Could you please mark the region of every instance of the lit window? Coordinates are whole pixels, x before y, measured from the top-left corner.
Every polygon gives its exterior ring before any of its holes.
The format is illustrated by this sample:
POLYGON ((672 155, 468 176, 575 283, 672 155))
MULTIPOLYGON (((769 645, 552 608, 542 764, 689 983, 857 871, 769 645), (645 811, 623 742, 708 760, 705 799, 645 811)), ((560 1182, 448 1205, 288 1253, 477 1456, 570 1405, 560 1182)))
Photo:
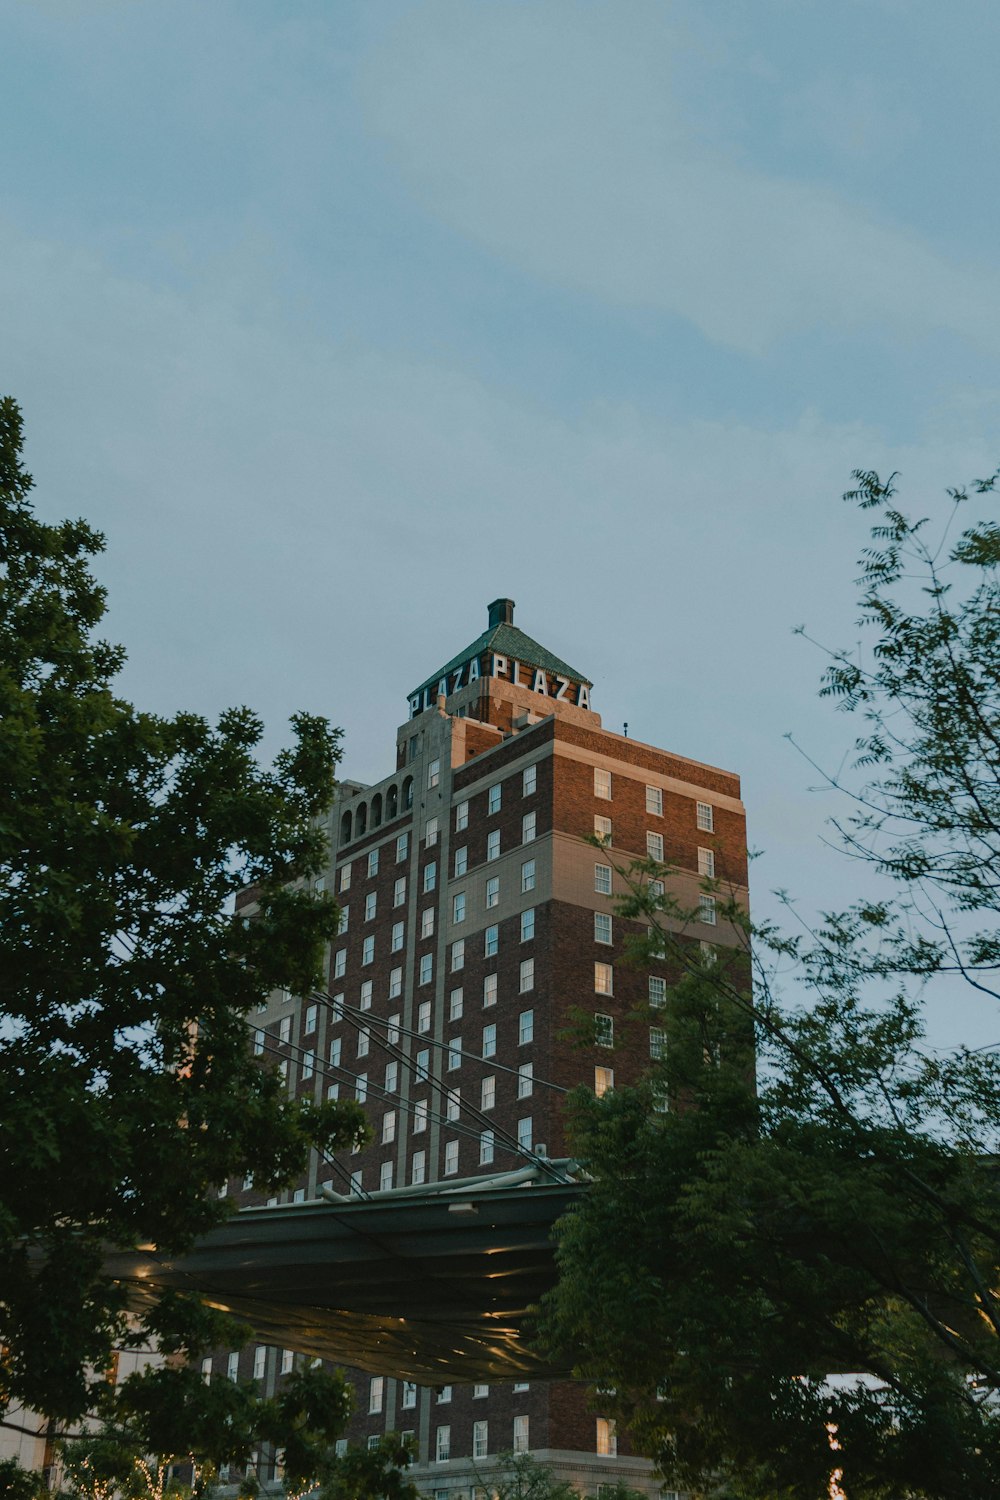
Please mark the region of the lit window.
POLYGON ((398 998, 402 992, 402 967, 396 967, 390 970, 388 996, 389 999, 398 998))
POLYGON ((374 919, 376 915, 377 903, 377 893, 373 891, 367 894, 365 898, 365 922, 370 921, 374 919))
POLYGON ((610 914, 599 912, 594 912, 594 940, 599 943, 606 944, 612 944, 612 918, 610 914))
POLYGON ((661 1059, 665 1054, 665 1032, 660 1028, 651 1028, 649 1035, 649 1045, 650 1057, 655 1060, 661 1059))
POLYGON ((445 1143, 443 1175, 453 1175, 458 1172, 459 1143, 456 1139, 445 1143))
POLYGON ((454 874, 456 878, 466 873, 468 865, 468 850, 466 845, 456 848, 454 856, 454 874))
POLYGON ((715 854, 713 850, 698 847, 698 873, 704 878, 715 879, 715 854))
POLYGON ((404 922, 398 922, 393 924, 391 931, 390 951, 394 952, 401 951, 404 945, 404 922))
POLYGON ((307 1034, 314 1032, 317 1027, 318 1008, 316 1004, 309 1004, 306 1009, 304 1027, 304 1033, 307 1034))
POLYGON ((429 1032, 431 1025, 431 1001, 424 1001, 419 1004, 417 1018, 417 1031, 423 1033, 429 1032))
POLYGON ((438 1426, 436 1430, 435 1458, 437 1462, 449 1461, 450 1456, 450 1426, 438 1426))
POLYGON ((461 1091, 457 1087, 446 1092, 446 1118, 450 1123, 459 1120, 461 1111, 461 1091))
POLYGON ((481 1086, 481 1109, 484 1110, 492 1109, 495 1104, 496 1090, 495 1088, 496 1082, 494 1075, 487 1075, 482 1079, 481 1086))
POLYGON ((378 873, 379 863, 379 849, 375 848, 368 853, 367 864, 367 873, 369 877, 373 877, 378 873))
POLYGON ((427 893, 434 890, 436 886, 437 862, 433 861, 424 866, 423 877, 423 891, 427 893))
POLYGON ((450 1040, 448 1046, 447 1067, 450 1072, 461 1067, 462 1059, 462 1046, 460 1036, 450 1040))
POLYGON ((426 1178, 426 1154, 422 1149, 413 1153, 411 1165, 411 1184, 416 1185, 424 1184, 426 1178))
POLYGON ((522 943, 532 940, 535 934, 535 908, 529 908, 521 913, 520 922, 520 934, 522 943))
POLYGON ((438 839, 438 818, 434 817, 427 820, 424 826, 424 838, 426 847, 430 847, 436 844, 438 839))
POLYGON ((281 1355, 281 1360, 280 1373, 285 1374, 290 1373, 293 1368, 294 1358, 294 1351, 287 1349, 283 1349, 281 1355))
POLYGON ((431 983, 433 979, 433 954, 429 953, 421 956, 419 962, 419 985, 431 983))
POLYGON ((425 1131, 427 1126, 428 1110, 428 1102, 425 1100, 417 1100, 414 1104, 413 1124, 412 1127, 414 1133, 419 1133, 425 1131))
POLYGON ((265 1037, 265 1032, 261 1029, 254 1029, 253 1053, 256 1056, 262 1055, 264 1051, 265 1037))
POLYGON ((464 922, 466 914, 466 892, 457 892, 453 897, 453 923, 458 924, 464 922))
POLYGON ((498 976, 495 972, 484 976, 483 991, 483 1007, 487 1008, 496 1004, 498 996, 498 976))
POLYGON ((498 858, 501 852, 500 833, 500 829, 490 831, 487 837, 486 858, 488 862, 498 858))
POLYGON ((464 966, 465 960, 465 939, 459 939, 452 943, 451 948, 451 968, 452 972, 461 970, 464 966))
POLYGON ((534 860, 528 860, 521 864, 521 892, 525 893, 535 889, 536 877, 536 869, 534 860))
POLYGON ((662 863, 664 850, 663 834, 647 831, 646 836, 646 849, 648 858, 662 863))
POLYGON ((495 1056, 496 1050, 496 1024, 489 1024, 483 1027, 482 1040, 482 1050, 481 1054, 484 1059, 495 1056))
POLYGON ((488 805, 487 810, 489 816, 500 812, 501 804, 502 788, 500 783, 496 783, 489 788, 488 793, 488 805))
POLYGON ((519 1017, 519 1028, 518 1037, 519 1045, 524 1045, 533 1041, 533 1010, 528 1010, 521 1013, 519 1017))
POLYGON ((596 1451, 598 1455, 613 1457, 617 1456, 617 1446, 616 1425, 614 1419, 596 1418, 596 1451))
POLYGON ((595 962, 594 969, 594 988, 596 993, 609 995, 613 994, 613 969, 611 965, 603 962, 595 962))
POLYGON ((387 1093, 392 1093, 396 1091, 398 1084, 398 1063, 395 1061, 391 1061, 386 1064, 384 1080, 384 1091, 387 1093))
POLYGON ((347 863, 339 870, 338 887, 339 892, 345 892, 350 888, 351 882, 351 864, 347 863))
POLYGON ((484 938, 484 956, 487 957, 495 956, 498 951, 498 925, 491 925, 485 929, 484 938))
POLYGON ((594 794, 596 798, 610 800, 612 796, 612 779, 611 772, 598 768, 594 768, 594 794))
POLYGON ((401 876, 395 880, 393 891, 393 906, 398 907, 405 904, 406 894, 406 876, 401 876))
POLYGON ((407 831, 398 835, 396 842, 396 861, 400 862, 407 858, 409 849, 409 832, 407 831))
POLYGON ((253 1378, 258 1380, 263 1378, 265 1373, 266 1346, 256 1346, 254 1353, 253 1374, 253 1378))
POLYGON ((314 1076, 315 1066, 315 1053, 311 1050, 307 1050, 303 1055, 301 1067, 300 1078, 301 1082, 307 1081, 314 1076))
POLYGON ((599 1013, 594 1016, 595 1027, 594 1029, 595 1045, 611 1049, 614 1044, 614 1022, 611 1016, 599 1013))
POLYGON ((518 1075, 517 1098, 531 1097, 533 1091, 533 1064, 529 1062, 520 1064, 518 1068, 518 1075))
MULTIPOLYGON (((473 1459, 480 1459, 486 1457, 488 1453, 488 1421, 480 1420, 473 1423, 473 1459)), ((488 1160, 493 1160, 491 1156, 488 1160)))
POLYGON ((367 965, 372 963, 374 959, 374 934, 363 938, 362 953, 362 964, 367 965))
POLYGON ((594 1094, 599 1098, 614 1087, 614 1072, 611 1068, 597 1066, 594 1071, 594 1094))
POLYGON ((530 1151, 532 1147, 533 1133, 533 1124, 532 1117, 525 1117, 517 1121, 517 1144, 520 1149, 530 1151))
POLYGON ((369 1402, 368 1413, 373 1414, 382 1412, 383 1408, 385 1380, 383 1376, 375 1376, 370 1379, 369 1402))
POLYGON ((463 1001, 464 993, 462 987, 454 988, 450 993, 449 1002, 449 1021, 455 1021, 461 1019, 463 1012, 463 1001))
POLYGON ((402 1384, 401 1407, 404 1409, 414 1409, 416 1406, 417 1392, 417 1387, 414 1382, 404 1381, 402 1384))
POLYGON ((435 759, 429 762, 427 770, 427 788, 431 789, 438 786, 440 779, 440 759, 435 759))
POLYGON ((362 1010, 367 1010, 371 1008, 373 995, 373 980, 364 980, 360 987, 360 997, 359 1008, 362 1010))
POLYGON ((595 815, 594 820, 594 833, 596 838, 603 843, 610 844, 612 841, 612 822, 610 818, 595 815))
POLYGON ((612 867, 597 862, 594 867, 594 889, 597 894, 612 895, 612 867))
POLYGON ((485 902, 487 909, 498 906, 500 897, 500 884, 499 877, 492 877, 486 881, 485 902))
POLYGON ((432 907, 425 909, 421 915, 421 938, 427 938, 433 935, 434 931, 435 913, 435 909, 432 907))
POLYGON ((645 798, 646 812, 658 816, 662 816, 663 810, 663 795, 661 789, 647 785, 645 789, 645 798))
POLYGON ((533 811, 524 815, 522 819, 522 844, 534 841, 536 837, 537 814, 533 811))
POLYGON ((716 925, 717 918, 716 909, 716 901, 713 896, 702 894, 699 898, 699 919, 709 925, 716 925))
POLYGON ((460 831, 468 827, 469 810, 469 805, 468 801, 462 801, 456 805, 455 814, 455 827, 456 831, 460 831))
POLYGON ((333 976, 335 979, 343 977, 346 971, 346 958, 347 956, 345 948, 335 952, 334 959, 333 976))
POLYGON ((513 1429, 512 1452, 527 1452, 529 1447, 529 1419, 527 1415, 513 1417, 513 1429))
POLYGON ((519 970, 519 992, 524 993, 530 991, 534 988, 534 957, 520 961, 519 970))
POLYGON ((663 977, 650 976, 648 982, 650 1006, 654 1008, 662 1008, 666 1000, 666 981, 663 977))
POLYGON ((379 1190, 384 1191, 392 1189, 393 1185, 393 1163, 389 1161, 381 1163, 380 1170, 379 1190))
POLYGON ((522 795, 527 796, 532 794, 536 791, 537 781, 537 767, 533 765, 526 768, 523 773, 522 780, 522 795))
POLYGON ((696 825, 699 830, 710 832, 714 831, 714 811, 712 805, 701 802, 696 802, 696 825))

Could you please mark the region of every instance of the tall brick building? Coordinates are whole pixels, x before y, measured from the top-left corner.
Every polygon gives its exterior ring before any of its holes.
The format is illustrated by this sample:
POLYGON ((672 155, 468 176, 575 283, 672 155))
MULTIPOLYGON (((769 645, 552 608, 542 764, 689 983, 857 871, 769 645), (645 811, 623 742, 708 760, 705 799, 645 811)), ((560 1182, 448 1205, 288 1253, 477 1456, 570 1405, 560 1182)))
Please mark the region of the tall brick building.
MULTIPOLYGON (((562 1107, 565 1090, 584 1082, 599 1092, 635 1077, 661 1043, 654 1016, 670 972, 637 970, 623 962, 629 924, 614 914, 623 885, 616 868, 647 854, 672 866, 671 885, 700 918, 686 929, 691 943, 728 941, 702 881, 714 877, 746 898, 745 815, 737 776, 606 731, 590 705, 591 682, 514 626, 512 600, 491 603, 487 631, 409 694, 409 718, 397 731, 393 772, 374 785, 342 782, 329 818, 330 857, 325 883, 343 909, 342 928, 329 953, 329 1001, 275 994, 255 1023, 255 1049, 278 1057, 294 1093, 364 1100, 375 1136, 369 1147, 331 1163, 317 1160, 289 1201, 312 1200, 326 1190, 364 1194, 438 1179, 513 1170, 531 1159, 566 1155, 562 1107), (564 1035, 572 1008, 595 1016, 595 1046, 580 1048, 564 1035), (625 1014, 649 1006, 649 1028, 621 1025, 625 1014)), ((655 1495, 659 1486, 581 1389, 567 1382, 418 1389, 402 1380, 359 1375, 351 1439, 362 1442, 388 1431, 410 1431, 419 1444, 418 1483, 439 1500, 468 1500, 493 1454, 526 1449, 590 1494, 620 1478, 655 1495)), ((293 1353, 260 1347, 216 1361, 216 1371, 274 1382, 293 1365, 293 1353)), ((248 1203, 262 1201, 232 1182, 248 1203)))

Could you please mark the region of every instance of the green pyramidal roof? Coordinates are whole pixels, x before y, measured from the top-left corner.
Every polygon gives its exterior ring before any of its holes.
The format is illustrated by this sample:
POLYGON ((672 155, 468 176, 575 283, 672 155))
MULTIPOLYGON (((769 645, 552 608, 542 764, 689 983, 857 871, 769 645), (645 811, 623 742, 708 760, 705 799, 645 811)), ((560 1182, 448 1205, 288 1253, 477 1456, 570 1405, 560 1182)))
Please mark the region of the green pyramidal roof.
POLYGON ((483 634, 439 669, 424 680, 414 692, 419 693, 473 658, 489 650, 514 659, 524 664, 539 667, 550 673, 562 675, 576 682, 592 686, 590 679, 545 648, 507 620, 490 625, 483 634))

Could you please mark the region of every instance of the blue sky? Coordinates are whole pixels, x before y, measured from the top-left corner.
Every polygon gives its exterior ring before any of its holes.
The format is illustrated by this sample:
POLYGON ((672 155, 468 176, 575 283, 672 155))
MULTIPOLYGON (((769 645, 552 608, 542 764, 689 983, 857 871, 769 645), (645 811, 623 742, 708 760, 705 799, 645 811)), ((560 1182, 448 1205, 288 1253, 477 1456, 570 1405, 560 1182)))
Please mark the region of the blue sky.
MULTIPOLYGON (((528 0, 265 4, 255 0, 1 0, 0 135, 5 147, 0 216, 0 383, 23 403, 42 514, 83 513, 107 532, 111 632, 131 653, 123 689, 156 711, 250 703, 266 716, 272 750, 296 708, 324 712, 345 729, 345 771, 366 780, 385 774, 407 690, 481 631, 493 596, 515 597, 518 624, 591 676, 607 726, 743 773, 761 910, 773 885, 800 892, 804 908, 849 898, 853 876, 817 840, 829 804, 781 735, 792 729, 819 759, 838 765, 854 729, 814 700, 822 659, 790 631, 801 622, 834 646, 855 641, 852 580, 864 525, 839 499, 855 466, 901 471, 904 501, 931 510, 945 486, 992 470, 998 459, 1000 296, 995 5, 891 0, 722 0, 717 4, 528 0)), ((951 1026, 979 1040, 1000 1031, 979 1006, 949 1012, 951 1026)))

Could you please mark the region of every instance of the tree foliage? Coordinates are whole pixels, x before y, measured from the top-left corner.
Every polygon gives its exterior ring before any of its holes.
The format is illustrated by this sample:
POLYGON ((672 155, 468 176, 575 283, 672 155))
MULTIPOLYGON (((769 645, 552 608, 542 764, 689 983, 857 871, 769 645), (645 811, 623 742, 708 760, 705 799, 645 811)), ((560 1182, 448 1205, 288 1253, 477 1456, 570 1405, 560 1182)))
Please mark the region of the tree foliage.
POLYGON ((641 1086, 574 1098, 573 1147, 595 1174, 595 1187, 560 1227, 560 1283, 545 1305, 540 1328, 551 1350, 574 1351, 580 1374, 616 1391, 617 1410, 671 1480, 701 1495, 817 1500, 839 1492, 852 1500, 994 1496, 1000 1491, 1000 1073, 995 1049, 937 1051, 925 1042, 926 1006, 939 991, 943 1005, 967 982, 995 1018, 1000 941, 1000 529, 993 517, 996 477, 950 495, 952 513, 938 542, 898 508, 892 484, 865 472, 847 499, 877 513, 859 582, 869 662, 833 652, 822 691, 861 721, 853 783, 830 779, 851 801, 837 827, 869 893, 796 936, 757 926, 710 881, 738 943, 707 959, 690 937, 691 913, 649 885, 667 871, 646 863, 634 866, 624 913, 659 928, 653 940, 673 961, 677 979, 655 1020, 666 1035, 666 1055, 641 1086), (761 1068, 756 1086, 746 1047, 753 1041, 761 1068), (978 506, 950 546, 946 535, 978 506))

